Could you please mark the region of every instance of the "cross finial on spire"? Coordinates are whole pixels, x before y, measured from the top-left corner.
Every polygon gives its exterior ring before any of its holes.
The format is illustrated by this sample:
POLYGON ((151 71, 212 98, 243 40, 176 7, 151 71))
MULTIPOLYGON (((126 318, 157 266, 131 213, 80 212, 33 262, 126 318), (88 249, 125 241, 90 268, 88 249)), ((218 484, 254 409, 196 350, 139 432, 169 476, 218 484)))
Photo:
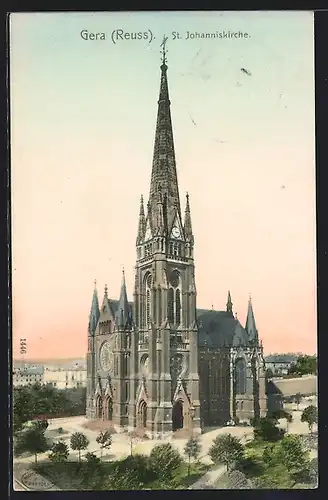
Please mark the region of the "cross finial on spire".
POLYGON ((94 281, 94 285, 96 289, 97 282, 96 278, 94 281))
POLYGON ((108 294, 108 288, 106 283, 105 286, 105 291, 104 289, 105 293, 105 297, 107 298, 108 294))
POLYGON ((162 65, 165 65, 167 61, 166 55, 167 53, 166 47, 166 43, 168 39, 168 38, 165 34, 163 37, 163 40, 160 46, 162 47, 161 53, 162 55, 162 65))

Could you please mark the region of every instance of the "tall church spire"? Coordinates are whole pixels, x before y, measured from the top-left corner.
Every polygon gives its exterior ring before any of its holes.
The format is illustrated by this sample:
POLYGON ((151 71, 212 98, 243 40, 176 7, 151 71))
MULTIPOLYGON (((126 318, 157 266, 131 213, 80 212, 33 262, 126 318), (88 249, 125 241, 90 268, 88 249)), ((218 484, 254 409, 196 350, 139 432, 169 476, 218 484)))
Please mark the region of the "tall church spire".
POLYGON ((252 301, 251 296, 249 296, 248 309, 246 323, 245 329, 248 334, 249 340, 253 342, 258 343, 258 332, 256 326, 254 314, 252 305, 252 301))
POLYGON ((165 36, 163 42, 160 88, 154 147, 151 179, 149 201, 151 210, 152 226, 155 231, 157 230, 158 218, 157 214, 159 198, 162 199, 164 206, 164 217, 166 225, 166 229, 170 230, 177 210, 181 215, 176 166, 173 135, 171 117, 167 75, 166 43, 167 39, 165 36))
POLYGON ((145 217, 144 206, 143 196, 141 195, 140 203, 139 218, 138 231, 137 240, 137 244, 144 240, 143 239, 145 235, 146 223, 145 217))
POLYGON ((233 305, 231 297, 230 291, 229 289, 228 294, 226 307, 226 311, 232 314, 233 312, 233 305))
POLYGON ((89 335, 93 335, 97 326, 99 320, 100 314, 100 313, 97 290, 96 285, 96 281, 95 279, 94 284, 95 285, 93 294, 91 307, 89 317, 89 324, 88 329, 89 335))
POLYGON ((131 322, 131 315, 130 306, 128 302, 126 286, 124 268, 122 274, 122 282, 119 302, 116 315, 116 322, 117 326, 121 328, 125 328, 126 326, 130 326, 131 322))

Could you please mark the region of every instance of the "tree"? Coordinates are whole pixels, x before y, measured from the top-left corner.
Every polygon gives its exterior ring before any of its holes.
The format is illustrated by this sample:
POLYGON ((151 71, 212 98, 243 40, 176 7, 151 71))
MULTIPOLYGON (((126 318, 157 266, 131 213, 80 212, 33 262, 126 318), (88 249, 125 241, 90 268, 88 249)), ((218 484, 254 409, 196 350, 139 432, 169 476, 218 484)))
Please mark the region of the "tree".
POLYGON ((295 398, 295 403, 297 406, 297 411, 299 410, 299 406, 302 400, 302 396, 301 393, 297 392, 299 393, 296 393, 295 398))
POLYGON ((307 459, 307 454, 303 447, 302 442, 299 436, 295 435, 288 435, 283 438, 280 442, 277 448, 277 458, 279 463, 283 463, 286 467, 289 472, 293 471, 295 472, 301 470, 305 466, 307 459))
POLYGON ((43 430, 33 426, 26 429, 19 433, 15 445, 15 454, 18 456, 24 453, 28 452, 34 454, 35 458, 35 462, 37 465, 37 455, 46 451, 49 450, 50 445, 44 434, 43 430))
POLYGON ((273 419, 267 417, 263 417, 253 423, 254 427, 254 435, 255 439, 261 439, 264 441, 269 441, 273 442, 282 439, 285 433, 285 429, 281 429, 276 426, 276 421, 272 420, 273 419))
POLYGON ((265 374, 266 379, 268 379, 273 378, 274 375, 272 369, 268 368, 267 367, 265 374))
POLYGON ((66 443, 60 440, 58 442, 53 444, 49 458, 52 462, 61 463, 66 462, 68 459, 69 453, 69 449, 66 443))
POLYGON ((186 444, 184 449, 184 453, 188 458, 188 477, 190 474, 190 466, 191 458, 195 459, 196 460, 197 459, 199 455, 201 450, 201 446, 199 441, 196 437, 191 437, 186 444))
POLYGON ((30 410, 31 404, 29 392, 26 387, 17 387, 19 388, 14 388, 13 393, 13 430, 15 434, 21 430, 26 422, 30 419, 30 410))
POLYGON ((112 444, 112 436, 109 430, 105 430, 100 432, 96 439, 97 443, 100 444, 101 455, 101 459, 103 454, 103 449, 109 449, 112 444))
POLYGON ((293 417, 291 413, 285 412, 286 424, 286 429, 288 433, 289 431, 289 424, 292 423, 293 419, 293 417))
POLYGON ((85 435, 80 432, 76 432, 71 435, 70 442, 70 447, 74 450, 78 450, 78 457, 80 463, 81 461, 81 450, 85 450, 88 446, 89 445, 89 441, 85 435))
POLYGON ((212 461, 217 464, 221 463, 225 464, 228 470, 233 463, 237 461, 242 459, 244 451, 244 447, 238 438, 229 434, 225 434, 223 435, 219 435, 214 439, 213 444, 209 451, 209 455, 212 461))
POLYGON ((301 421, 304 422, 308 423, 308 424, 310 432, 311 434, 313 430, 313 425, 317 423, 318 422, 318 418, 317 409, 314 405, 309 405, 311 406, 306 407, 303 412, 301 416, 301 421))
POLYGON ((182 459, 178 451, 172 447, 171 443, 165 443, 167 444, 156 445, 152 450, 149 457, 150 463, 154 470, 164 479, 171 479, 173 476, 176 470, 182 463, 182 459))
POLYGON ((288 371, 288 374, 300 375, 300 376, 308 374, 316 374, 317 372, 317 360, 315 356, 303 355, 297 358, 296 362, 294 362, 291 366, 288 371))

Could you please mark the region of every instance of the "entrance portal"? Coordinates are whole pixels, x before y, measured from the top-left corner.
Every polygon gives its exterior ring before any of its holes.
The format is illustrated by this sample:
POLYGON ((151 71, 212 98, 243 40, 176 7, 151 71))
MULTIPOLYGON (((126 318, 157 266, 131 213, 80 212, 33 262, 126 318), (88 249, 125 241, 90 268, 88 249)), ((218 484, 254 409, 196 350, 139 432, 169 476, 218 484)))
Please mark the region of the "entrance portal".
POLYGON ((96 407, 96 413, 98 419, 103 418, 103 402, 101 397, 100 396, 97 398, 96 407))
POLYGON ((113 409, 113 402, 111 398, 109 396, 106 400, 106 408, 107 412, 106 416, 107 420, 112 421, 113 409))
POLYGON ((183 415, 183 402, 180 400, 174 404, 172 411, 172 430, 175 431, 183 428, 183 424, 184 420, 183 415))
POLYGON ((143 400, 142 400, 139 405, 138 416, 138 421, 139 427, 146 428, 147 416, 147 405, 145 401, 143 400))

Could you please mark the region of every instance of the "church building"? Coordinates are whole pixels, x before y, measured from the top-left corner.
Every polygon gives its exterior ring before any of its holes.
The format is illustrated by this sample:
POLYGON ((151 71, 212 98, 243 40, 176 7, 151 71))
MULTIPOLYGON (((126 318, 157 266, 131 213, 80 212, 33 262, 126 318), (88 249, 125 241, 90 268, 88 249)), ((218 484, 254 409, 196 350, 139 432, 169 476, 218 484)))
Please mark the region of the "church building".
POLYGON ((233 424, 266 414, 265 379, 263 349, 258 336, 251 299, 249 299, 246 326, 242 326, 234 314, 230 291, 224 311, 196 309, 196 293, 194 251, 195 239, 193 233, 189 195, 186 195, 184 217, 181 209, 175 155, 167 74, 165 43, 161 67, 160 87, 149 197, 146 207, 141 196, 136 243, 136 259, 133 304, 128 301, 124 271, 119 300, 109 300, 107 285, 100 307, 96 286, 93 294, 88 330, 86 418, 107 420, 117 427, 139 430, 150 436, 170 433, 182 428, 199 435, 204 426, 233 424))

